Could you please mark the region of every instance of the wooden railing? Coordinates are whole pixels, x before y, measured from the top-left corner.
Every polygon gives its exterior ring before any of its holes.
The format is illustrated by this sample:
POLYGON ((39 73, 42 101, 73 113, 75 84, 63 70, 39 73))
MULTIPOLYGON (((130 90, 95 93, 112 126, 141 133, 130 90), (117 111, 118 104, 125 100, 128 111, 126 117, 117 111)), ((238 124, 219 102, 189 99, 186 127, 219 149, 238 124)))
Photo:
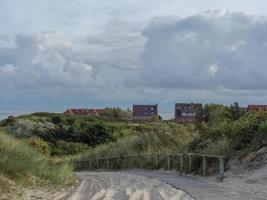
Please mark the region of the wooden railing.
POLYGON ((187 173, 195 173, 200 171, 203 176, 207 176, 207 170, 211 168, 217 170, 219 176, 223 179, 224 173, 224 156, 218 155, 213 155, 194 153, 188 153, 184 154, 140 154, 124 155, 98 158, 75 161, 75 165, 77 170, 86 170, 109 169, 128 169, 132 168, 153 169, 164 169, 169 170, 174 169, 180 172, 180 176, 187 173))

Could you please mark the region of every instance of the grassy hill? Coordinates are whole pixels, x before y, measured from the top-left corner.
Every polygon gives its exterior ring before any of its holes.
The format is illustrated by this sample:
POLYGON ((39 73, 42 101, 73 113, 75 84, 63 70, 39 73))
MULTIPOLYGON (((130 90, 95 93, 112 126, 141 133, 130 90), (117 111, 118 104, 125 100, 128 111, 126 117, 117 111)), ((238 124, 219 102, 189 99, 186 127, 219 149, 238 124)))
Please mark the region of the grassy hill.
POLYGON ((50 185, 61 186, 71 184, 74 180, 73 171, 73 167, 68 164, 56 164, 46 156, 38 152, 23 141, 17 139, 12 136, 6 134, 6 132, 4 129, 0 129, 0 193, 8 193, 13 192, 11 183, 13 182, 24 187, 37 186, 46 186, 50 185))

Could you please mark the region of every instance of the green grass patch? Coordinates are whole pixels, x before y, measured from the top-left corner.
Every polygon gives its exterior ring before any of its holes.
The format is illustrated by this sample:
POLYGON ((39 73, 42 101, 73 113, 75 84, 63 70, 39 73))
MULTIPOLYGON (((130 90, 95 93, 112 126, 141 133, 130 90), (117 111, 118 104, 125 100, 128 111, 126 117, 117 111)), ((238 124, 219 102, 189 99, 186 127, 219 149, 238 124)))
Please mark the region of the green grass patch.
POLYGON ((12 180, 21 182, 24 184, 49 185, 47 184, 64 185, 71 184, 74 180, 73 171, 73 167, 69 164, 56 164, 51 160, 44 155, 38 152, 34 149, 29 146, 23 141, 21 141, 5 133, 4 129, 0 129, 0 173, 1 173, 12 180))

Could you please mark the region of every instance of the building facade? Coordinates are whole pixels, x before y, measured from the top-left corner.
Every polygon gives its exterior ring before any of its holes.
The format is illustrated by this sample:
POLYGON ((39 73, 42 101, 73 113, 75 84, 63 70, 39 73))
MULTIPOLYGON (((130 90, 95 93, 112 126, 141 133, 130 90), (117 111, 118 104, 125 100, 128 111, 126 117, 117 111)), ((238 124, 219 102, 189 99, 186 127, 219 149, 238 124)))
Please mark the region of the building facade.
POLYGON ((133 105, 133 120, 151 120, 156 117, 158 116, 158 105, 156 104, 154 105, 133 105))
POLYGON ((247 112, 254 112, 252 111, 256 112, 261 111, 267 112, 267 105, 248 105, 247 108, 247 112))
POLYGON ((179 123, 194 123, 198 121, 197 114, 198 113, 202 110, 202 104, 200 103, 176 103, 175 106, 175 118, 174 120, 179 123))

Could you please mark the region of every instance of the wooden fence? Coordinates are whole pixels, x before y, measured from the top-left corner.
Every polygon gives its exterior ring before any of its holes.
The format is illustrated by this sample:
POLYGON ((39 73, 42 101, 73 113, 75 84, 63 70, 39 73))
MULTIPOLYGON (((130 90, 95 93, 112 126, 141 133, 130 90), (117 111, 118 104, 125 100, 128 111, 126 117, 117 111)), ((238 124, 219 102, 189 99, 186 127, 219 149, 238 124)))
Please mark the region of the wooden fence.
POLYGON ((75 164, 77 170, 87 170, 110 169, 114 169, 118 170, 123 169, 129 169, 133 168, 148 169, 152 170, 157 169, 161 169, 170 170, 174 169, 180 172, 180 176, 181 175, 194 172, 195 173, 200 172, 203 176, 207 176, 207 170, 210 169, 216 170, 219 176, 223 179, 224 173, 224 156, 218 155, 213 155, 193 153, 188 153, 184 154, 144 154, 122 155, 118 156, 106 157, 91 159, 76 161, 75 164))

